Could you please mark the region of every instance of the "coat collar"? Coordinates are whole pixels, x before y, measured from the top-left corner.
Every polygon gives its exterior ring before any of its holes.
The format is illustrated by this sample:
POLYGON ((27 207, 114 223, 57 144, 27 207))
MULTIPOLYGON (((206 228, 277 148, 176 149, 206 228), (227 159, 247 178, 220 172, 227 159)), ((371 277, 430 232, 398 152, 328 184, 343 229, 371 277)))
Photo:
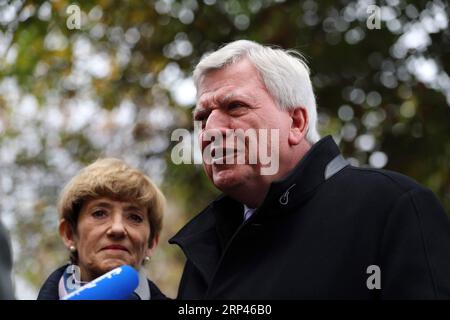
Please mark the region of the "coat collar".
MULTIPOLYGON (((225 195, 221 195, 206 208, 194 218, 173 237, 168 242, 172 244, 177 244, 181 247, 189 261, 200 271, 207 283, 211 278, 225 245, 243 222, 243 205, 225 195)), ((269 216, 291 212, 292 208, 299 205, 313 194, 317 187, 343 168, 349 164, 343 159, 337 146, 331 136, 327 136, 314 144, 304 157, 300 160, 298 164, 284 179, 273 182, 263 203, 246 223, 269 216)))
POLYGON ((313 194, 317 187, 349 164, 341 155, 338 147, 331 136, 327 136, 314 144, 297 165, 287 176, 280 180, 273 182, 263 203, 258 211, 267 211, 266 208, 272 209, 266 214, 270 215, 277 214, 278 211, 285 211, 300 204, 307 199, 313 194))

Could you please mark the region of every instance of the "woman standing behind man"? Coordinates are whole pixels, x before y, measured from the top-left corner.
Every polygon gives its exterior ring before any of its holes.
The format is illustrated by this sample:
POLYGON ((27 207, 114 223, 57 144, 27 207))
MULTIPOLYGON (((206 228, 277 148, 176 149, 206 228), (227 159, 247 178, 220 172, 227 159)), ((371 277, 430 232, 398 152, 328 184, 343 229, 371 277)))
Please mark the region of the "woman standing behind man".
POLYGON ((70 254, 70 264, 60 267, 49 276, 39 292, 38 300, 57 300, 76 290, 85 284, 119 266, 129 265, 139 271, 139 285, 129 299, 153 300, 158 299, 167 299, 151 280, 147 279, 142 267, 149 260, 157 244, 162 226, 163 213, 165 200, 163 195, 147 176, 140 171, 129 166, 121 160, 109 158, 99 160, 86 167, 67 184, 60 197, 58 208, 60 218, 59 233, 70 254))

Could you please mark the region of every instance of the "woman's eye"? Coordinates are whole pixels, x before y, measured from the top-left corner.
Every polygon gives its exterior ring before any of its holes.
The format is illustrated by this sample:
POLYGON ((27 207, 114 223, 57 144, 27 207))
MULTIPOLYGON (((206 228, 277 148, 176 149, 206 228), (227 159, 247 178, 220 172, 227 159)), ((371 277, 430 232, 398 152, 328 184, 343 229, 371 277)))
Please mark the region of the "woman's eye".
POLYGON ((136 214, 132 214, 129 216, 131 220, 135 222, 140 223, 144 220, 143 219, 140 215, 136 214))
POLYGON ((105 216, 106 216, 107 212, 106 214, 106 211, 102 210, 97 210, 93 212, 92 211, 92 216, 95 218, 101 218, 105 216))

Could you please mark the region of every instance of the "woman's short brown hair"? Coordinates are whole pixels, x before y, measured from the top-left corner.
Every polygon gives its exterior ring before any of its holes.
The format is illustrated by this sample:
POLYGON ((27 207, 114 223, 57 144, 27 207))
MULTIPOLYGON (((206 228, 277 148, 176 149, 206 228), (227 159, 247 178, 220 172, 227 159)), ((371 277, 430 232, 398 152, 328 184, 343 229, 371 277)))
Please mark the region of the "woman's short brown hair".
POLYGON ((108 197, 112 199, 126 201, 135 201, 141 206, 146 207, 149 220, 150 230, 149 247, 151 247, 154 239, 159 236, 162 226, 163 214, 165 203, 165 198, 161 192, 146 175, 139 170, 131 167, 121 160, 113 158, 105 158, 98 160, 81 170, 77 175, 72 178, 62 191, 58 204, 58 210, 60 217, 66 220, 74 233, 77 233, 77 224, 80 211, 85 201, 102 197, 108 197))

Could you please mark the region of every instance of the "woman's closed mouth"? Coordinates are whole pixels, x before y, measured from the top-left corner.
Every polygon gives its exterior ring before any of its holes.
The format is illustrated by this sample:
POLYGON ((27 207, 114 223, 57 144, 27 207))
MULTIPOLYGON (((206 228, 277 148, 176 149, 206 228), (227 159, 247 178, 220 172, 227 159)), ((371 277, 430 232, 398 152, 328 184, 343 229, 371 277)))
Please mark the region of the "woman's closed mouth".
POLYGON ((129 252, 129 250, 125 247, 121 245, 115 244, 113 245, 109 245, 102 248, 102 250, 120 250, 129 252))

